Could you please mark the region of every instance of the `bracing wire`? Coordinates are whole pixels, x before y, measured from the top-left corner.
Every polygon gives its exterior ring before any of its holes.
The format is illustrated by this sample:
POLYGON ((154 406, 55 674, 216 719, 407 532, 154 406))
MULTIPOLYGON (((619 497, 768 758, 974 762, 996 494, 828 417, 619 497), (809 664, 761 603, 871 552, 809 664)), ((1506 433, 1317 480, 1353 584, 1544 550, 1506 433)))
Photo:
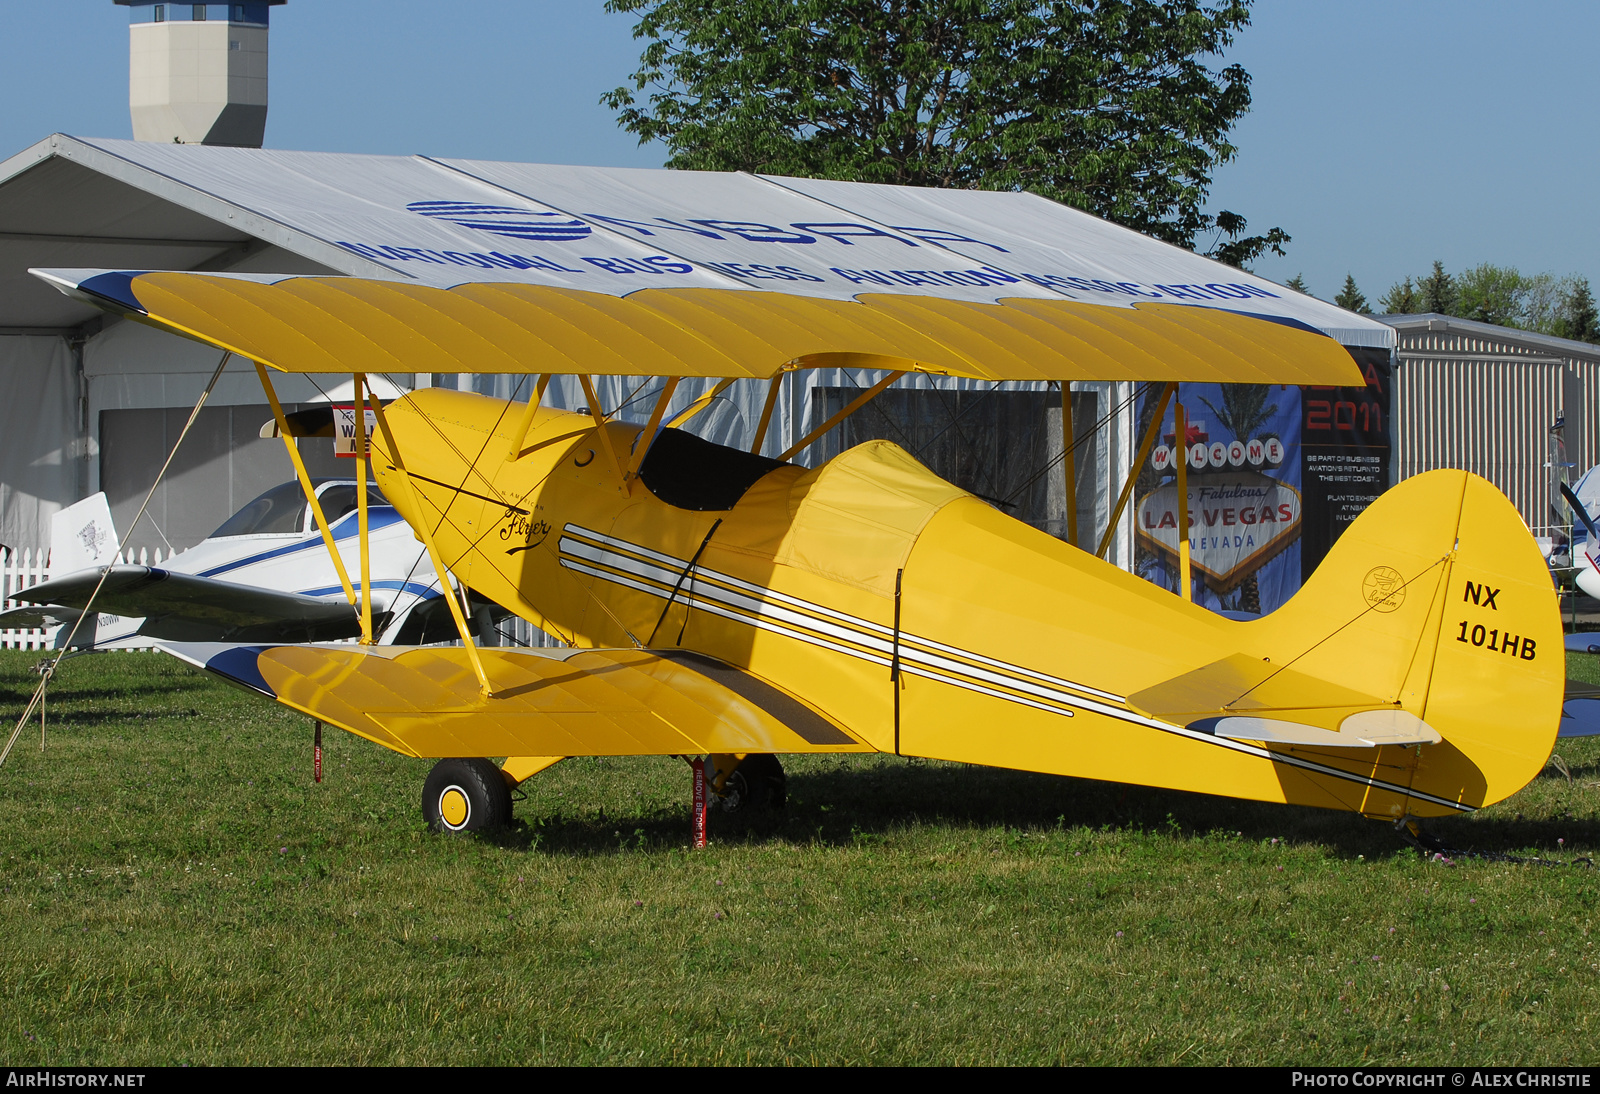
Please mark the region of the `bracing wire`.
POLYGON ((1009 504, 1031 487, 1036 482, 1054 469, 1065 460, 1067 451, 1075 452, 1097 436, 1099 432, 1105 425, 1144 395, 1154 385, 1150 383, 1143 383, 1136 386, 1133 392, 1105 414, 1080 438, 1076 438, 1069 449, 1065 449, 1047 462, 1034 474, 1003 499, 1009 504))
MULTIPOLYGON (((0 766, 4 765, 23 729, 37 709, 41 715, 41 750, 43 746, 43 712, 47 687, 61 661, 65 656, 85 619, 94 619, 94 603, 114 567, 102 567, 100 577, 56 657, 42 670, 40 681, 0 755, 0 766)), ((135 518, 121 538, 117 552, 119 557, 147 512, 156 491, 170 467, 181 445, 213 390, 232 354, 225 351, 150 488, 135 518)))

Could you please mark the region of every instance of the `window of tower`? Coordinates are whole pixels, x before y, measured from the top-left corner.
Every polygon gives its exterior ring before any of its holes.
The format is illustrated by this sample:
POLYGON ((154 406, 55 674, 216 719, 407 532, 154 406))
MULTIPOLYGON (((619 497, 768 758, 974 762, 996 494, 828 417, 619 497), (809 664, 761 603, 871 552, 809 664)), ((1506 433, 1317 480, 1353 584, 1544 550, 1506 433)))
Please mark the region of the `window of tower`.
POLYGON ((129 5, 130 19, 133 24, 160 23, 172 20, 212 21, 266 27, 269 21, 270 0, 248 0, 244 3, 198 4, 151 3, 147 0, 137 0, 129 5))

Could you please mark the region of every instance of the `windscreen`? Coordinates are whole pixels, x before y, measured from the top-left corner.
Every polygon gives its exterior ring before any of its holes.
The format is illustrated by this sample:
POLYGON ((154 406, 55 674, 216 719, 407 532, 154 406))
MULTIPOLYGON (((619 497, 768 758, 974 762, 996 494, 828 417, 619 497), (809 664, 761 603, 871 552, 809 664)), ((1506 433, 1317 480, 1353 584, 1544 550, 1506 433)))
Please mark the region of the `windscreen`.
MULTIPOLYGON (((319 493, 319 501, 330 523, 336 525, 340 518, 358 509, 357 487, 351 483, 334 483, 323 488, 319 493)), ((368 492, 368 507, 390 505, 376 487, 369 483, 368 492)))
POLYGON ((299 533, 302 529, 303 516, 306 506, 305 497, 298 482, 288 482, 270 489, 246 505, 212 533, 212 538, 256 534, 285 533, 299 533))
MULTIPOLYGON (((213 533, 212 538, 240 535, 298 533, 308 530, 304 495, 298 482, 293 481, 277 486, 261 495, 240 510, 213 533)), ((357 489, 354 483, 313 481, 317 488, 319 501, 330 522, 336 525, 340 518, 358 509, 357 489)), ((388 502, 377 488, 369 484, 369 506, 388 506, 388 502)))

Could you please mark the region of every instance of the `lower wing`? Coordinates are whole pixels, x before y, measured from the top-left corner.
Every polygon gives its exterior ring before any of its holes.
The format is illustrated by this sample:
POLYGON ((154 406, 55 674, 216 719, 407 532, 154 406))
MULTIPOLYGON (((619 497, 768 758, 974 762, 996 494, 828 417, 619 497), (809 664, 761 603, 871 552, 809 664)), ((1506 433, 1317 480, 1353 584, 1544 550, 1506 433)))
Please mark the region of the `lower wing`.
POLYGON ((464 649, 457 647, 234 645, 211 643, 162 643, 162 647, 190 664, 401 753, 421 757, 459 757, 755 753, 870 752, 875 750, 810 706, 749 673, 687 651, 479 649, 495 697, 483 698, 464 649))

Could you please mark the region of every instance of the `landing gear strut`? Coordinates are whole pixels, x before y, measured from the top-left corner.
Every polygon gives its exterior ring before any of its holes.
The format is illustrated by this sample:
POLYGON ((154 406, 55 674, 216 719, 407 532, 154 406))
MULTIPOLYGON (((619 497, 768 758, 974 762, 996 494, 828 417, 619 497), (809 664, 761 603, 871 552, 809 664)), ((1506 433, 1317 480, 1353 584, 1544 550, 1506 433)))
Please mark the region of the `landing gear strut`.
POLYGON ((486 758, 447 758, 438 762, 427 777, 422 793, 422 810, 429 827, 437 832, 477 832, 502 828, 510 823, 512 816, 510 789, 499 768, 486 758))

